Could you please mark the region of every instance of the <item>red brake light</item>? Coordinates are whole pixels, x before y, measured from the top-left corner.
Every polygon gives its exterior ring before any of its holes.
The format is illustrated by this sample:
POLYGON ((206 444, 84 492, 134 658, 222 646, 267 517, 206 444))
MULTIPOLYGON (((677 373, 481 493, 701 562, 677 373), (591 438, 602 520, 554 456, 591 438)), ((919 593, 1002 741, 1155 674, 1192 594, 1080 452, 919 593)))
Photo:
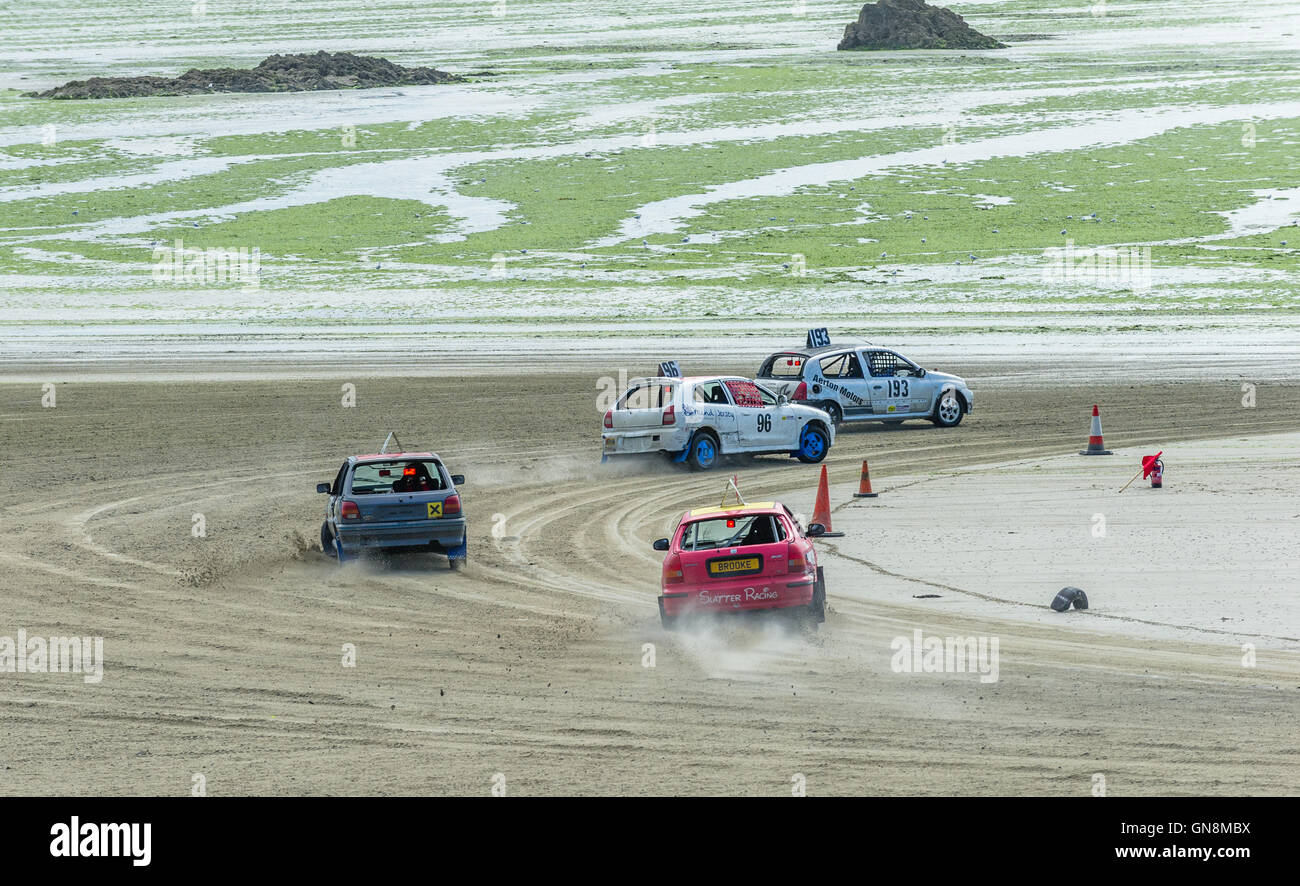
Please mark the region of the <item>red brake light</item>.
POLYGON ((787 570, 790 572, 802 572, 806 571, 807 565, 802 550, 793 542, 789 544, 787 556, 787 570))
POLYGON ((443 501, 443 516, 461 513, 461 503, 458 495, 451 495, 443 501))
POLYGON ((670 584, 683 583, 684 579, 679 553, 670 553, 665 559, 663 566, 663 582, 665 585, 670 584))
POLYGON ((806 382, 801 381, 795 390, 791 399, 794 400, 803 400, 807 399, 807 386, 806 382))
POLYGON ((604 428, 608 429, 612 429, 613 425, 612 416, 612 410, 607 410, 604 415, 603 424, 604 428))
POLYGON ((341 503, 340 512, 341 517, 346 520, 359 519, 360 515, 359 508, 356 502, 346 500, 341 503))
POLYGON ((675 408, 673 405, 669 405, 663 410, 662 425, 675 425, 675 408))

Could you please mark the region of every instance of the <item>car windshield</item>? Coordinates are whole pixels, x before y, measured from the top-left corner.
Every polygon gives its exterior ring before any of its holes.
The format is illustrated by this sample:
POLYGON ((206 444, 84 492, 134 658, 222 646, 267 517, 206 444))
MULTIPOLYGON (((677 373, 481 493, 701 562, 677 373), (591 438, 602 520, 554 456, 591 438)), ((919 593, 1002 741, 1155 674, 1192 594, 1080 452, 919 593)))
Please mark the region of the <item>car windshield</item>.
POLYGON ((793 353, 780 353, 768 358, 758 376, 768 378, 796 378, 801 376, 803 372, 806 358, 803 354, 793 353))
POLYGON ((693 551, 767 544, 781 540, 784 535, 771 514, 724 516, 699 520, 686 525, 680 548, 684 551, 693 551))
POLYGON ((353 470, 351 492, 357 495, 433 491, 440 491, 446 488, 438 462, 426 459, 400 459, 402 460, 364 462, 356 465, 353 470))

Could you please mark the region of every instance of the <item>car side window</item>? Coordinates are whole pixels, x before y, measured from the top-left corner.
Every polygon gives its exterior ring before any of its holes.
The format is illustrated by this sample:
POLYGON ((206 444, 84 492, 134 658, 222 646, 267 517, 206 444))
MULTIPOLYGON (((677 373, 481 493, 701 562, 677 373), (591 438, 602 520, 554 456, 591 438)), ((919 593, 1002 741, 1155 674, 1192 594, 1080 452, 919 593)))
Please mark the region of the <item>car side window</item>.
POLYGON ((759 387, 757 388, 762 404, 766 407, 772 407, 777 405, 777 399, 775 395, 763 388, 759 387))
POLYGON ((903 368, 910 370, 910 366, 897 355, 887 351, 870 351, 867 356, 872 377, 889 378, 894 377, 896 370, 903 368))
POLYGON ((842 376, 846 370, 848 365, 848 354, 842 354, 823 358, 820 362, 820 367, 822 375, 827 378, 838 378, 842 376))
POLYGON ((340 469, 335 478, 331 489, 331 495, 338 495, 342 493, 343 486, 348 466, 346 461, 340 469))
POLYGON ((856 353, 851 351, 843 354, 829 356, 821 360, 820 365, 823 376, 827 378, 840 378, 859 379, 863 377, 861 363, 856 353))
POLYGON ((629 389, 623 396, 616 405, 616 409, 623 410, 656 409, 670 405, 673 401, 674 386, 670 384, 651 384, 649 385, 638 385, 629 389))
POLYGON ((753 382, 742 380, 727 380, 725 384, 730 393, 735 404, 740 407, 755 408, 762 408, 763 400, 759 390, 753 382))
POLYGON ((789 537, 783 520, 778 517, 771 517, 775 539, 776 542, 784 541, 789 537))
POLYGON ((693 397, 695 402, 707 404, 717 404, 726 405, 728 401, 725 392, 721 383, 716 381, 695 385, 693 397))
POLYGON ((789 508, 782 503, 781 507, 784 514, 792 526, 798 527, 799 524, 794 515, 789 509, 789 508))

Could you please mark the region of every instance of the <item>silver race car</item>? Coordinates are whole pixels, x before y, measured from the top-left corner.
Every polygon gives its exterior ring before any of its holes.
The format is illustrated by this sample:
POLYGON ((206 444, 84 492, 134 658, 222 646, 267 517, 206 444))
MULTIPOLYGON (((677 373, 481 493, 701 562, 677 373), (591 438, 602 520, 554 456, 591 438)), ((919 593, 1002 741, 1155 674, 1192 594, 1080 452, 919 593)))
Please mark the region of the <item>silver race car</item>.
POLYGON ((825 411, 834 423, 871 420, 894 424, 910 419, 926 419, 941 427, 955 427, 973 408, 973 395, 963 378, 926 369, 894 351, 871 345, 826 345, 779 352, 768 357, 762 364, 758 377, 767 387, 796 403, 809 405, 825 411))
POLYGON ((828 415, 819 409, 791 403, 788 398, 750 380, 731 376, 705 376, 679 377, 661 376, 630 380, 628 389, 604 415, 602 462, 610 456, 659 452, 700 471, 714 467, 722 455, 784 453, 810 464, 822 461, 834 442, 834 428, 828 415))

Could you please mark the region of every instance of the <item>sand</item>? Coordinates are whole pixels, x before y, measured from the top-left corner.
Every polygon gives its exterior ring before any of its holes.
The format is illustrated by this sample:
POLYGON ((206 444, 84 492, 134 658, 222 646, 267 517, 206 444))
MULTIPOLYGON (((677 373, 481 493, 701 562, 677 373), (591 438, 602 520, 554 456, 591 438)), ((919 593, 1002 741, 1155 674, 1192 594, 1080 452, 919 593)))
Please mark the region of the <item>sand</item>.
MULTIPOLYGON (((67 674, 0 674, 0 709, 8 740, 0 758, 0 793, 187 795, 200 773, 210 794, 489 794, 499 773, 511 794, 787 794, 800 773, 810 794, 1089 794, 1099 771, 1113 794, 1295 794, 1300 788, 1295 732, 1300 666, 1287 566, 1295 552, 1280 522, 1294 517, 1295 382, 1262 387, 1257 408, 1241 408, 1236 378, 1152 383, 1136 376, 1078 388, 1044 365, 979 369, 999 378, 960 428, 857 429, 841 435, 830 458, 838 527, 850 535, 823 544, 832 614, 816 637, 758 620, 677 636, 662 632, 655 609, 659 557, 649 546, 680 511, 717 495, 722 474, 694 475, 658 463, 598 466, 597 367, 534 373, 356 377, 357 407, 340 407, 342 377, 272 378, 175 372, 147 364, 110 367, 124 381, 82 381, 66 369, 52 410, 34 382, 0 384, 0 439, 10 462, 0 481, 0 635, 102 635, 106 660, 102 684, 67 674), (312 493, 348 453, 372 450, 392 428, 410 445, 434 447, 468 477, 463 496, 471 519, 470 566, 458 574, 434 556, 336 566, 314 550, 324 499, 312 493), (999 638, 999 681, 968 673, 895 674, 890 642, 913 634, 999 638), (1168 450, 1167 489, 1112 493, 1152 446, 1168 450), (1112 459, 1079 459, 1091 402, 1102 402, 1112 459), (1094 609, 1063 615, 1033 609, 1067 582, 1087 589, 1094 609), (884 495, 870 506, 846 501, 860 461, 868 457, 884 495), (1109 537, 1093 542, 1088 528, 1095 509, 1108 514, 1109 537), (1258 663, 1243 668, 1239 645, 1256 638, 1258 663), (1160 523, 1163 552, 1135 528, 1160 523), (926 543, 892 544, 924 524, 926 543), (343 668, 344 644, 356 644, 356 668, 343 668), (206 538, 192 535, 195 514, 204 515, 206 538), (1027 537, 1001 538, 1002 525, 1027 537)), ((810 508, 817 467, 765 457, 737 465, 745 492, 810 508)))

